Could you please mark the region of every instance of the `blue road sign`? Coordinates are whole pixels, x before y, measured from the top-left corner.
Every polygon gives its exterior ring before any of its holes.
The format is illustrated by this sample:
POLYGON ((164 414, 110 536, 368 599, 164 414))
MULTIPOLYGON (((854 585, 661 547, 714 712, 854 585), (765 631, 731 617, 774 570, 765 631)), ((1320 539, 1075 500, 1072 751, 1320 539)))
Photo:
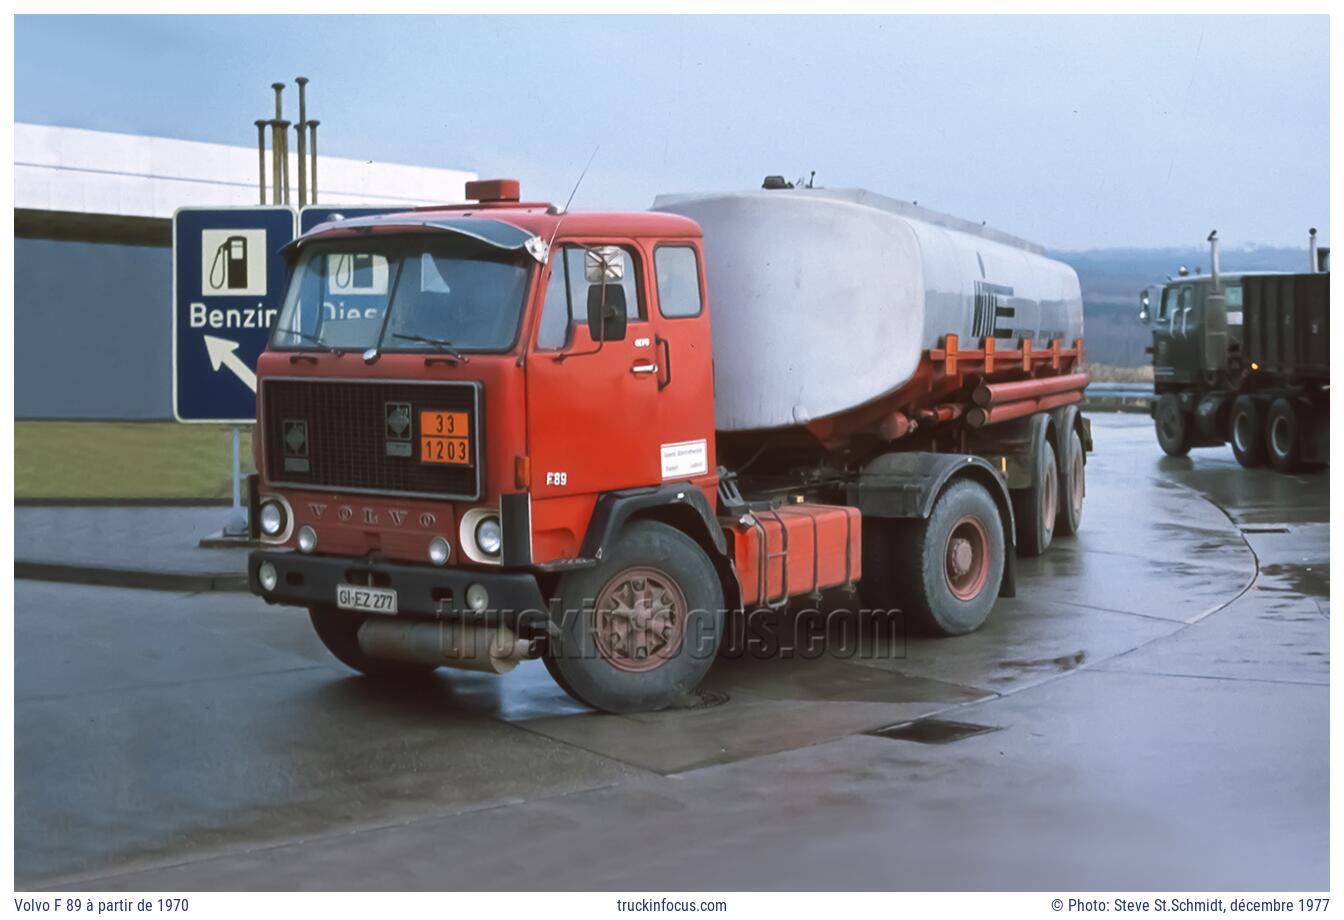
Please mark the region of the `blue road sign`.
POLYGON ((384 214, 398 213, 414 209, 413 205, 397 207, 351 206, 315 206, 304 207, 300 213, 300 235, 307 233, 320 224, 336 219, 379 215, 384 214))
POLYGON ((296 236, 295 215, 291 208, 279 206, 240 208, 183 208, 175 212, 173 226, 174 289, 173 294, 173 402, 175 418, 183 422, 253 424, 256 413, 256 362, 266 344, 284 293, 286 264, 279 251, 296 236))

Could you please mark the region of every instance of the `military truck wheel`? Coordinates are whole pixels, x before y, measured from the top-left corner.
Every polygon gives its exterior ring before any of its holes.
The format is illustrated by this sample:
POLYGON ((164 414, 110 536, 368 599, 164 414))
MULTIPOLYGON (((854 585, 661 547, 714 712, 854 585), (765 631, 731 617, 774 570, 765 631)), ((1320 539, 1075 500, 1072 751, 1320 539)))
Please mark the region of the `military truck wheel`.
POLYGON ((1176 394, 1168 393, 1159 398, 1154 413, 1155 428, 1158 442, 1165 453, 1174 457, 1182 457, 1187 455, 1191 447, 1190 417, 1182 408, 1176 394))
POLYGON ((596 567, 566 574, 557 587, 563 619, 547 650, 547 666, 565 692, 593 708, 616 713, 663 709, 694 692, 714 660, 724 627, 723 591, 715 568, 698 544, 680 531, 659 522, 639 520, 625 526, 602 562, 596 567))
POLYGON ((1055 449, 1042 430, 1035 446, 1034 469, 1034 481, 1029 487, 1012 491, 1017 534, 1017 553, 1024 556, 1040 556, 1047 550, 1052 542, 1059 510, 1059 469, 1055 449))
POLYGON ((1003 525, 997 505, 987 490, 977 482, 964 479, 950 484, 937 500, 928 519, 886 521, 885 541, 889 554, 880 567, 870 567, 866 553, 864 573, 865 600, 878 596, 904 613, 911 629, 933 635, 952 636, 970 633, 984 624, 997 598, 1005 566, 1003 525))
POLYGON ((1271 403, 1267 418, 1265 444, 1271 466, 1280 473, 1294 472, 1300 468, 1302 456, 1300 416, 1297 407, 1290 399, 1278 398, 1271 403))
POLYGON ((358 631, 366 620, 365 616, 331 607, 318 605, 309 608, 310 619, 317 636, 331 653, 345 665, 372 678, 391 680, 407 680, 422 679, 436 670, 435 666, 374 658, 367 655, 360 646, 358 640, 358 631))
POLYGON ((1240 395, 1234 402, 1230 417, 1230 439, 1235 457, 1242 466, 1249 468, 1263 465, 1266 457, 1266 440, 1262 405, 1248 395, 1240 395))
POLYGON ((1060 534, 1070 536, 1076 534, 1080 527, 1085 495, 1085 454, 1081 438, 1076 429, 1071 429, 1065 439, 1064 455, 1061 459, 1061 487, 1062 499, 1056 526, 1060 534))

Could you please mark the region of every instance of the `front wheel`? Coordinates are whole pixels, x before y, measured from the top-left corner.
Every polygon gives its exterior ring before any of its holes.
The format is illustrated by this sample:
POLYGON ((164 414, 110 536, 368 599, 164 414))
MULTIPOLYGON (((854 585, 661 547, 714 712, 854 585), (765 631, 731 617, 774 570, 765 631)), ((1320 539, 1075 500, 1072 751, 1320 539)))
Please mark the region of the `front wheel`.
POLYGON ((987 490, 977 482, 962 479, 948 486, 938 499, 928 519, 876 521, 865 533, 863 590, 866 604, 880 608, 895 607, 903 611, 913 629, 929 634, 947 636, 962 635, 978 629, 987 618, 998 595, 1005 565, 1005 546, 1003 526, 998 507, 987 490), (870 533, 877 538, 871 548, 867 545, 870 533))
POLYGON ((723 630, 725 613, 722 588, 715 568, 700 546, 684 533, 659 522, 639 520, 626 526, 600 565, 564 576, 557 589, 563 615, 558 634, 549 642, 547 666, 561 688, 576 699, 596 709, 617 713, 663 709, 694 692, 715 658, 723 630))
POLYGON ((1158 442, 1165 453, 1174 457, 1184 457, 1189 453, 1191 445, 1190 418, 1181 405, 1178 397, 1171 392, 1159 397, 1154 414, 1155 428, 1158 442))

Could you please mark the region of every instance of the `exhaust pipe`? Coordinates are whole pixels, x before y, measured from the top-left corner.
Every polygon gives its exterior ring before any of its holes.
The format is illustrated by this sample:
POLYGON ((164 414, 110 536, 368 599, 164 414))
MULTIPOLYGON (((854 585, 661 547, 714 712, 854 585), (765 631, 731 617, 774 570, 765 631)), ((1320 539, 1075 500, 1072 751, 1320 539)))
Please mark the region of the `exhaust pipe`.
POLYGON ((1221 290, 1220 277, 1219 241, 1217 237, 1217 230, 1211 231, 1207 239, 1210 244, 1211 273, 1214 290, 1217 292, 1221 290))
POLYGON ((256 120, 254 123, 258 132, 259 181, 259 203, 264 206, 266 202, 266 177, 265 154, 265 129, 267 122, 263 120, 256 120))
POLYGON ((1313 274, 1321 272, 1319 261, 1319 254, 1317 236, 1317 229, 1313 227, 1309 229, 1309 244, 1310 270, 1313 274))
POLYGON ((518 637, 509 627, 461 624, 440 621, 370 618, 361 625, 356 638, 361 650, 371 657, 424 665, 442 666, 500 674, 508 673, 530 654, 531 642, 518 637))
POLYGON ((317 129, 320 123, 317 119, 307 121, 310 132, 309 142, 310 152, 310 168, 309 172, 310 188, 310 204, 316 204, 318 200, 317 167, 318 162, 317 147, 317 129))
POLYGON ((1203 323, 1203 354, 1202 367, 1205 372, 1216 375, 1222 375, 1227 371, 1228 359, 1227 310, 1220 277, 1219 243, 1216 229, 1209 234, 1212 284, 1212 292, 1205 298, 1203 323))
POLYGON ((306 162, 306 104, 305 87, 309 81, 307 77, 299 76, 296 80, 298 91, 299 119, 296 126, 297 132, 298 203, 300 208, 304 207, 307 203, 306 162))

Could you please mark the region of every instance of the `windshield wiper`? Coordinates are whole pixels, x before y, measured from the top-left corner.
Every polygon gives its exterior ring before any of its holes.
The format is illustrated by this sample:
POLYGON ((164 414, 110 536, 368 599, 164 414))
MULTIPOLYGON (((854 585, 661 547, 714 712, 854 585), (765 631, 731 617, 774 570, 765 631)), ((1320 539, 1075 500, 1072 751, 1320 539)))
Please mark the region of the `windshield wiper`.
POLYGON ((424 343, 434 346, 439 351, 449 355, 461 363, 469 362, 469 357, 456 349, 451 341, 447 340, 413 334, 392 333, 393 338, 424 343))
POLYGON ((312 342, 320 347, 330 351, 334 355, 342 355, 344 352, 336 346, 328 344, 322 339, 320 335, 312 334, 296 330, 284 330, 282 334, 293 336, 312 342))

